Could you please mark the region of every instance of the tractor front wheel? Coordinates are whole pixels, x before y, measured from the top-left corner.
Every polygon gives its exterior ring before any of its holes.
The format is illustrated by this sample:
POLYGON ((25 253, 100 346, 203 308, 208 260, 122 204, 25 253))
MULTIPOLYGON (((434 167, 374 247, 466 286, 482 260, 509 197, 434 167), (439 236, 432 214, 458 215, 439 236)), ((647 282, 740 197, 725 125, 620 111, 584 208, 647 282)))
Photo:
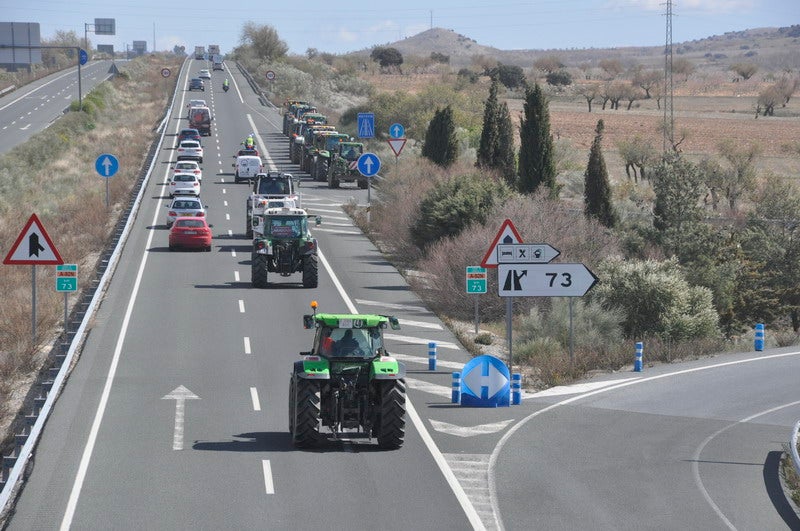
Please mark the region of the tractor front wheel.
POLYGON ((406 397, 406 386, 404 378, 396 380, 387 380, 380 382, 380 414, 377 437, 379 447, 383 449, 397 449, 403 446, 405 431, 406 397))

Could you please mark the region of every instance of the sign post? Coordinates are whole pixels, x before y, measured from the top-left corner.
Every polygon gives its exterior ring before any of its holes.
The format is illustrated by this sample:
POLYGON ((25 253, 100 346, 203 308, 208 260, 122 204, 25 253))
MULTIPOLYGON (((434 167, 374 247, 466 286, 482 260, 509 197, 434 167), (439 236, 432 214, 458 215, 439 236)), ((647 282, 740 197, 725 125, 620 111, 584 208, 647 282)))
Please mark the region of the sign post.
POLYGON ((362 175, 368 178, 367 195, 367 222, 369 223, 370 219, 369 215, 369 211, 371 207, 371 178, 379 172, 381 165, 380 159, 373 153, 363 153, 357 160, 357 168, 362 175))
POLYGON ((98 174, 106 179, 106 208, 109 209, 109 179, 114 175, 115 175, 119 168, 119 161, 114 155, 108 154, 102 154, 96 159, 95 168, 98 174))
POLYGON ((32 291, 32 346, 36 345, 36 265, 58 265, 64 263, 52 241, 34 212, 31 216, 22 230, 3 261, 4 265, 31 265, 32 291))
MULTIPOLYGON (((487 271, 485 268, 478 266, 466 266, 466 293, 471 294, 480 294, 487 293, 487 271)), ((477 336, 479 329, 479 297, 474 297, 474 313, 475 333, 477 336)))

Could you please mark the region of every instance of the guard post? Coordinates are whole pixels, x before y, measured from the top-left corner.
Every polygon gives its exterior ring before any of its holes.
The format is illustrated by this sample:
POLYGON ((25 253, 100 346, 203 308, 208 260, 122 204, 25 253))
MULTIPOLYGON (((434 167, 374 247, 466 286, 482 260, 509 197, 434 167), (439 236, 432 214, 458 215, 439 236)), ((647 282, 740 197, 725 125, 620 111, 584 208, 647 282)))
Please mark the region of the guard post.
POLYGON ((754 350, 759 351, 764 351, 765 333, 765 326, 763 323, 755 324, 754 343, 754 350))
POLYGON ((636 342, 635 347, 635 353, 634 372, 641 372, 643 367, 643 342, 636 342))
POLYGON ((511 376, 511 400, 512 405, 520 405, 521 401, 521 391, 522 393, 521 385, 522 377, 521 373, 513 373, 511 376))
POLYGON ((431 371, 436 371, 437 343, 432 341, 428 343, 428 369, 431 371))
POLYGON ((452 372, 452 384, 451 403, 458 404, 460 403, 461 383, 461 372, 452 372))

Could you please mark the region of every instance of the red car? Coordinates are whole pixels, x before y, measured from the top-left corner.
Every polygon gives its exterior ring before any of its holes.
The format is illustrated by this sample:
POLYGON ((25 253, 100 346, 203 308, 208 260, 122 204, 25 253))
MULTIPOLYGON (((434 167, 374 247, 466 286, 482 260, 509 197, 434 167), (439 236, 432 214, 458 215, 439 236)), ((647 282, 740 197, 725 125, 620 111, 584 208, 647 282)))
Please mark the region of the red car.
POLYGON ((211 227, 207 222, 205 218, 189 217, 178 217, 173 224, 170 230, 169 237, 169 250, 172 251, 179 247, 190 248, 198 248, 205 251, 211 251, 211 246, 212 236, 211 227))

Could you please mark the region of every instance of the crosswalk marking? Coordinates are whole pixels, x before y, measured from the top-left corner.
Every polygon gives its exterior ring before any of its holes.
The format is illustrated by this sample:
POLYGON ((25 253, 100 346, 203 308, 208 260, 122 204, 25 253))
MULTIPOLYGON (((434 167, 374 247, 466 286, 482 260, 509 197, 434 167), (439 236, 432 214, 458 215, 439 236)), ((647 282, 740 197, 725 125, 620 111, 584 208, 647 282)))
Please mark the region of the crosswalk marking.
MULTIPOLYGON (((400 342, 414 344, 426 345, 432 340, 428 339, 392 334, 384 334, 384 338, 400 342)), ((453 343, 445 341, 436 341, 437 347, 451 349, 460 350, 459 346, 453 343)))
POLYGON ((355 299, 355 303, 360 305, 371 306, 378 306, 389 309, 401 310, 414 311, 428 311, 427 308, 421 306, 400 304, 390 303, 385 302, 368 300, 360 299, 355 299))
MULTIPOLYGON (((415 356, 391 352, 391 356, 401 361, 411 363, 416 363, 428 365, 428 361, 427 357, 415 356)), ((464 367, 465 363, 454 362, 437 359, 437 367, 441 367, 460 370, 464 367)), ((447 387, 448 391, 451 387, 447 387)))
MULTIPOLYGON (((434 384, 421 380, 410 378, 406 378, 406 383, 409 388, 435 395, 443 397, 449 400, 451 399, 451 388, 445 386, 434 384)), ((397 358, 397 354, 393 356, 397 358)))

